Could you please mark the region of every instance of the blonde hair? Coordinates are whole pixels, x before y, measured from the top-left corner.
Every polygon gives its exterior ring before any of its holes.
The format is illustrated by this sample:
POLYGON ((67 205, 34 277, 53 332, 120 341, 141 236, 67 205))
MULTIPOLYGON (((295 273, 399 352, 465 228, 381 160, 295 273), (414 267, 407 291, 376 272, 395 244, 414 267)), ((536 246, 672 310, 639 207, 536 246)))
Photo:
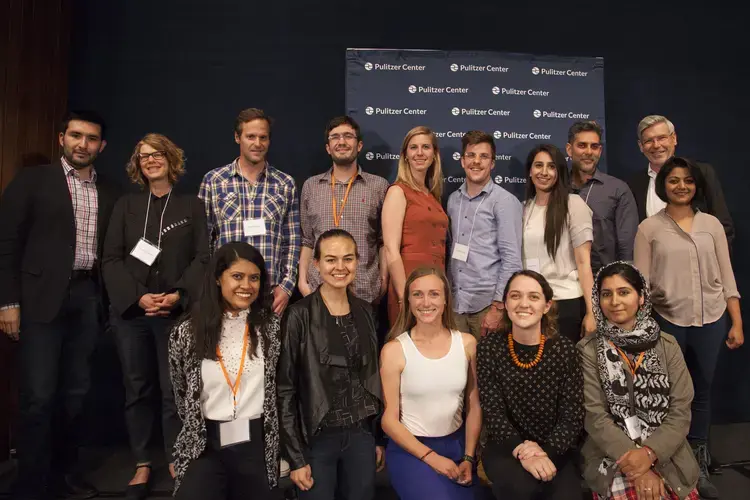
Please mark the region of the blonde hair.
POLYGON ((406 156, 407 149, 410 142, 415 136, 422 135, 426 135, 430 137, 434 152, 434 159, 432 165, 428 168, 425 181, 427 187, 430 193, 440 202, 443 188, 443 178, 440 153, 437 140, 433 132, 427 126, 417 126, 409 131, 406 135, 402 144, 398 166, 398 171, 396 181, 402 183, 415 190, 421 190, 421 186, 416 183, 412 175, 406 156))
POLYGON ((458 330, 453 311, 451 289, 445 273, 442 268, 435 266, 421 266, 411 272, 406 281, 404 288, 404 303, 401 307, 396 321, 386 337, 386 341, 392 340, 415 326, 416 320, 409 305, 409 291, 410 287, 415 280, 427 276, 433 275, 438 277, 442 281, 446 300, 442 316, 442 322, 444 327, 450 330, 458 330))
POLYGON ((184 162, 185 162, 184 151, 180 148, 164 135, 155 133, 150 133, 145 136, 137 143, 129 160, 126 166, 126 173, 132 182, 143 187, 149 182, 144 177, 141 170, 139 154, 141 146, 146 144, 158 151, 164 152, 168 167, 168 179, 171 185, 176 183, 181 176, 185 173, 184 162))
POLYGON ((661 115, 650 115, 643 118, 639 123, 637 128, 638 140, 640 141, 642 137, 642 133, 647 129, 657 124, 662 123, 667 124, 668 130, 671 135, 675 132, 675 128, 672 122, 665 117, 661 115))

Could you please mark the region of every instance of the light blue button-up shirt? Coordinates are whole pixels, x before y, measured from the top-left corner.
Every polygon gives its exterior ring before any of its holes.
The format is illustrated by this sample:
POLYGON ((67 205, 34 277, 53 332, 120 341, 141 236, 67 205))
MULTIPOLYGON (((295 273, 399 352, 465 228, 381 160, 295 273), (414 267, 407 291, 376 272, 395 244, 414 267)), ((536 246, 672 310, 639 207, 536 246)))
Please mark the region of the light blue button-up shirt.
POLYGON ((522 269, 522 205, 516 197, 490 179, 477 196, 469 197, 465 183, 450 195, 447 205, 447 212, 450 218, 449 270, 454 301, 454 311, 460 314, 480 312, 494 301, 502 301, 503 292, 508 280, 513 273, 522 269), (453 251, 456 243, 470 246, 466 262, 453 258, 453 251))

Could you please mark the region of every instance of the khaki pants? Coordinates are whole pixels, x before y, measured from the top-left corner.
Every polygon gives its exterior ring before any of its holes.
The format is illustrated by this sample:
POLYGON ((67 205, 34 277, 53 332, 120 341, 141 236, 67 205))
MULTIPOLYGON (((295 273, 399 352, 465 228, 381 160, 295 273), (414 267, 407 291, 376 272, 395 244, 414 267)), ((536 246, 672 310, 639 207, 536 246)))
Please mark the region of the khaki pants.
POLYGON ((481 337, 481 327, 484 317, 491 306, 489 306, 478 312, 467 314, 456 314, 455 318, 459 331, 472 334, 479 341, 481 337))

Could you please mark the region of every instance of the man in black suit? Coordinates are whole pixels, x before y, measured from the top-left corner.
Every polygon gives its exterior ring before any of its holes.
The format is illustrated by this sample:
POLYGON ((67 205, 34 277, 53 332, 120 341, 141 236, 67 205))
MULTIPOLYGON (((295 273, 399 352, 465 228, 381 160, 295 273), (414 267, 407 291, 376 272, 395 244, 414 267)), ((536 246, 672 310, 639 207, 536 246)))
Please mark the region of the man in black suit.
MULTIPOLYGON (((677 136, 673 123, 663 116, 659 115, 649 115, 642 119, 638 126, 638 144, 641 151, 650 163, 646 170, 639 172, 629 179, 628 183, 636 201, 640 222, 656 213, 667 205, 655 194, 654 181, 659 170, 670 157, 674 156, 677 143, 677 136)), ((693 162, 703 174, 706 185, 706 208, 707 212, 717 217, 724 227, 730 247, 734 237, 734 227, 717 174, 710 164, 698 162, 693 162)))
POLYGON ((93 163, 106 144, 104 121, 92 111, 70 112, 63 120, 59 140, 64 155, 52 164, 21 169, 5 190, 0 206, 0 329, 19 343, 18 354, 20 393, 20 421, 17 439, 18 475, 13 499, 47 498, 52 493, 69 498, 91 498, 98 493, 82 479, 77 468, 77 449, 82 431, 80 424, 84 400, 90 385, 90 359, 102 326, 103 298, 99 265, 104 234, 117 194, 94 169, 93 163))

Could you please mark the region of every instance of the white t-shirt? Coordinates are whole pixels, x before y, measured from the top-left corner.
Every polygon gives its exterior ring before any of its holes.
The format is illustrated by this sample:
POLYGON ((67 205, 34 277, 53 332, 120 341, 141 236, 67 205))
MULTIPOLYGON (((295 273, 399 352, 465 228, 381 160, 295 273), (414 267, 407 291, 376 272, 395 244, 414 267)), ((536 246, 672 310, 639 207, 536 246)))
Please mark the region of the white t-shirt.
POLYGON ((523 249, 524 269, 536 270, 547 279, 554 293, 553 299, 558 300, 574 299, 583 296, 583 291, 578 278, 577 266, 575 260, 574 249, 588 241, 593 241, 592 210, 578 194, 569 194, 568 199, 568 218, 566 229, 562 233, 557 252, 554 259, 548 254, 544 239, 547 206, 537 206, 534 198, 525 204, 524 211, 523 249))

